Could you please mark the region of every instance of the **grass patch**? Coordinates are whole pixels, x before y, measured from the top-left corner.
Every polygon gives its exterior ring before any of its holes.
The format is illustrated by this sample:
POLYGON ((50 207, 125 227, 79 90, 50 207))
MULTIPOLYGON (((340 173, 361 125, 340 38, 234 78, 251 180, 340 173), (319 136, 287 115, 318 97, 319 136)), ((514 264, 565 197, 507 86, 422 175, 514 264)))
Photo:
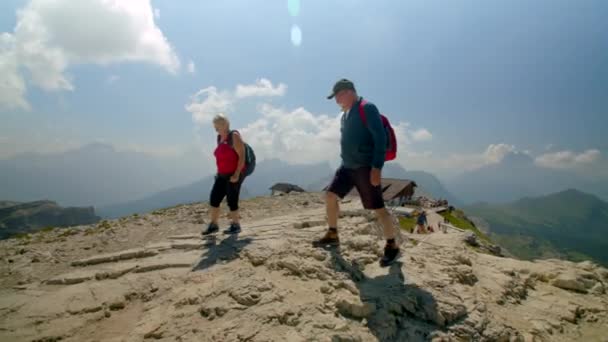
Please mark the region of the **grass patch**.
POLYGON ((412 232, 416 224, 416 219, 412 217, 401 217, 397 218, 399 219, 400 228, 410 233, 412 232))
POLYGON ((52 226, 48 226, 46 227, 45 227, 39 230, 41 232, 50 232, 54 230, 56 228, 52 226))
POLYGON ((65 237, 75 235, 76 235, 80 232, 76 229, 64 229, 59 235, 59 237, 65 237))
POLYGON ((27 233, 19 233, 15 234, 11 237, 20 240, 31 240, 32 237, 31 234, 27 233))
POLYGON ((446 211, 439 214, 445 219, 452 225, 456 227, 464 230, 468 230, 473 232, 483 241, 488 243, 492 243, 492 241, 471 222, 466 216, 463 211, 459 210, 455 210, 450 212, 446 211))
POLYGON ((112 228, 112 227, 108 221, 107 220, 103 220, 98 224, 97 228, 100 229, 104 230, 112 228))
POLYGON ((87 236, 103 232, 107 230, 110 230, 114 227, 107 220, 103 220, 94 227, 85 229, 84 231, 84 235, 87 236))

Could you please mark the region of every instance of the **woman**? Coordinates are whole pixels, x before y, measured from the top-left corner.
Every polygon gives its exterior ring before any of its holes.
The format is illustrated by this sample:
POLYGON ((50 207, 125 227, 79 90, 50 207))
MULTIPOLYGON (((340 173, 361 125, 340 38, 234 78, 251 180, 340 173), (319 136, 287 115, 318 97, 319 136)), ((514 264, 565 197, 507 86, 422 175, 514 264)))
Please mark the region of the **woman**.
POLYGON ((210 222, 207 229, 202 232, 202 235, 208 235, 219 231, 218 221, 220 213, 220 204, 226 196, 230 212, 231 223, 228 229, 224 230, 224 234, 235 234, 241 231, 238 212, 239 196, 241 185, 244 179, 245 163, 245 146, 238 131, 231 131, 229 121, 224 115, 220 114, 213 119, 213 123, 218 136, 217 140, 218 144, 214 152, 217 166, 217 172, 210 196, 210 222))

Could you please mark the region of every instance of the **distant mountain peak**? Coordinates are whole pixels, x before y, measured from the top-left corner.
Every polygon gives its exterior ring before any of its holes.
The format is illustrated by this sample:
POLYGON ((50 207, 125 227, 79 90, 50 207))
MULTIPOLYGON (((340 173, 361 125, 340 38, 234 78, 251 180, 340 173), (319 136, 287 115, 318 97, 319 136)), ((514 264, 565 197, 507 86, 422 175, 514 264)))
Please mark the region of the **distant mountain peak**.
POLYGON ((523 166, 529 166, 534 164, 534 159, 529 155, 525 153, 521 152, 512 152, 507 154, 506 154, 499 164, 507 166, 514 166, 518 165, 523 166))
POLYGON ((81 147, 79 150, 95 152, 114 152, 116 151, 113 145, 107 143, 101 142, 92 142, 81 147))

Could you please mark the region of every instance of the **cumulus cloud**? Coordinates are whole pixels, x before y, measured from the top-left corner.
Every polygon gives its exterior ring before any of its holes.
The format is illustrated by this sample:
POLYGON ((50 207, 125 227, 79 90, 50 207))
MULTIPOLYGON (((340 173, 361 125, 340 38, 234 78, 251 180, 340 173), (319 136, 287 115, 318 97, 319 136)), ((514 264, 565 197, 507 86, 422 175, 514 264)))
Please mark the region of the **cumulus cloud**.
POLYGON ((464 170, 472 170, 493 164, 497 164, 503 161, 505 157, 511 154, 521 154, 525 152, 520 151, 513 145, 502 143, 495 144, 490 144, 482 153, 464 154, 452 154, 447 159, 448 163, 454 167, 464 170))
POLYGON ((26 87, 25 80, 19 72, 17 58, 14 48, 14 37, 11 35, 3 32, 0 36, 0 75, 2 75, 2 79, 0 82, 0 108, 4 107, 8 109, 29 109, 30 107, 25 99, 26 87))
POLYGON ((233 107, 232 102, 232 95, 228 92, 219 92, 216 87, 213 86, 202 89, 191 97, 191 102, 186 105, 185 109, 192 114, 193 121, 199 126, 208 124, 216 114, 228 112, 233 107))
POLYGON ((65 72, 71 64, 97 64, 102 65, 121 62, 144 62, 159 65, 171 73, 175 73, 179 70, 180 62, 172 47, 154 21, 154 14, 149 0, 81 0, 77 1, 63 0, 31 0, 26 6, 17 12, 17 22, 13 33, 3 33, 0 37, 0 71, 8 81, 0 82, 0 105, 4 107, 27 107, 25 96, 26 88, 22 70, 27 71, 28 81, 45 90, 73 90, 72 78, 65 72))
MULTIPOLYGON (((341 115, 314 114, 301 107, 289 110, 268 104, 263 104, 258 107, 261 117, 249 124, 244 128, 240 130, 248 142, 255 146, 256 152, 260 159, 277 158, 292 163, 309 163, 322 161, 335 162, 339 160, 340 144, 340 127, 341 115)), ((409 124, 402 122, 392 122, 399 146, 398 162, 403 161, 408 156, 410 142, 409 136, 413 135, 409 130, 409 124)))
POLYGON ((111 75, 106 79, 106 83, 108 84, 112 84, 116 82, 120 79, 120 76, 116 75, 111 75))
POLYGON ((422 128, 412 132, 412 138, 414 141, 418 141, 420 142, 424 141, 428 141, 432 140, 432 134, 426 129, 422 128))
POLYGON ((414 169, 421 169, 431 171, 441 175, 454 175, 466 171, 470 171, 502 162, 507 155, 530 154, 526 151, 520 151, 513 145, 503 143, 489 144, 486 148, 476 153, 463 153, 437 154, 430 151, 421 152, 411 151, 407 151, 403 156, 403 160, 402 164, 407 168, 414 169))
POLYGON ((487 164, 498 163, 502 161, 504 157, 511 153, 518 153, 515 146, 502 143, 500 144, 490 144, 487 148, 483 154, 483 161, 487 164))
POLYGON ((333 160, 339 157, 339 142, 340 120, 339 115, 331 116, 322 114, 316 115, 301 107, 292 110, 280 109, 266 103, 258 107, 262 116, 249 124, 241 130, 248 143, 255 147, 256 153, 260 159, 273 158, 278 158, 291 163, 302 163, 333 160))
POLYGON ((239 100, 249 97, 265 97, 282 96, 285 94, 287 86, 282 83, 275 87, 269 80, 262 78, 253 84, 245 85, 237 85, 235 91, 219 91, 216 87, 212 86, 202 89, 191 97, 190 103, 185 106, 185 109, 192 114, 193 121, 198 125, 205 125, 209 123, 216 114, 230 112, 239 100))
POLYGON ((237 85, 235 95, 238 98, 252 97, 256 96, 261 97, 265 97, 282 96, 286 93, 287 85, 281 83, 274 87, 271 81, 267 79, 264 78, 257 80, 255 84, 247 85, 237 85))
MULTIPOLYGON (((293 163, 306 163, 323 161, 336 162, 339 158, 340 114, 315 114, 302 107, 288 109, 278 106, 272 105, 262 101, 257 107, 260 117, 239 129, 243 134, 247 142, 254 146, 258 159, 277 158, 293 163)), ((245 85, 237 85, 234 91, 220 91, 215 87, 210 87, 203 89, 193 96, 186 108, 192 115, 193 121, 199 126, 208 125, 214 115, 224 112, 229 113, 237 107, 243 98, 256 97, 267 98, 275 96, 282 96, 286 93, 287 85, 281 83, 275 86, 272 82, 266 79, 260 79, 253 84, 245 85)), ((429 140, 432 134, 425 129, 412 130, 409 123, 399 122, 393 118, 392 123, 398 142, 398 161, 403 161, 411 151, 410 146, 413 141, 429 140)))
POLYGON ((568 150, 544 154, 537 157, 535 161, 538 165, 543 167, 561 169, 574 168, 585 165, 591 164, 599 160, 601 154, 599 150, 595 149, 589 149, 583 152, 578 153, 568 150))

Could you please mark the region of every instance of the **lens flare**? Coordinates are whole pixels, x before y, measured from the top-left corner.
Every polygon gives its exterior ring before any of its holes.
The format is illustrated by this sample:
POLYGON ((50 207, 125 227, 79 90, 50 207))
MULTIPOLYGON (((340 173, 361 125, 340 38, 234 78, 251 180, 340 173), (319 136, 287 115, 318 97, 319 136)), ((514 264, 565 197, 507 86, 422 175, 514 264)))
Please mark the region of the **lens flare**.
POLYGON ((288 0, 288 10, 290 15, 294 17, 298 16, 300 11, 300 1, 298 0, 288 0))
POLYGON ((291 41, 294 46, 300 46, 302 41, 302 32, 300 28, 296 25, 293 25, 291 31, 291 41))

